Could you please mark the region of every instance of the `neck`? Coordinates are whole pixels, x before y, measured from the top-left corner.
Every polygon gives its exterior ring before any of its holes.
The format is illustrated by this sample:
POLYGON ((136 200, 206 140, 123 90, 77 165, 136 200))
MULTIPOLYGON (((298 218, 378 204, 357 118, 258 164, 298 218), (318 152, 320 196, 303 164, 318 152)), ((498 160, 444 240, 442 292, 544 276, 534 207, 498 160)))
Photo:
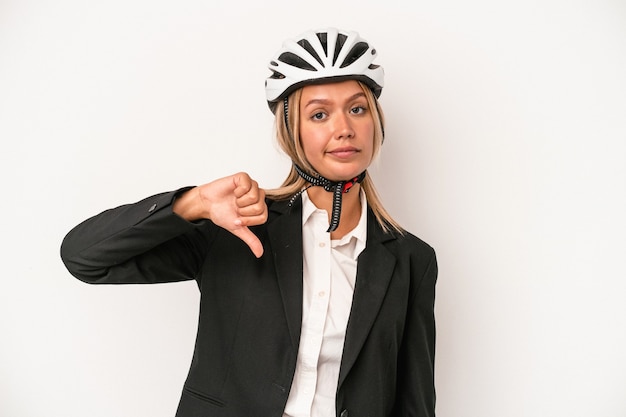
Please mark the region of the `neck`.
MULTIPOLYGON (((331 233, 331 239, 340 239, 345 235, 356 227, 360 219, 361 212, 360 191, 361 189, 360 184, 355 184, 349 192, 343 194, 342 206, 340 220, 338 228, 331 233)), ((322 209, 327 211, 330 220, 333 204, 333 194, 320 187, 312 187, 307 189, 307 193, 309 198, 317 208, 322 209)))

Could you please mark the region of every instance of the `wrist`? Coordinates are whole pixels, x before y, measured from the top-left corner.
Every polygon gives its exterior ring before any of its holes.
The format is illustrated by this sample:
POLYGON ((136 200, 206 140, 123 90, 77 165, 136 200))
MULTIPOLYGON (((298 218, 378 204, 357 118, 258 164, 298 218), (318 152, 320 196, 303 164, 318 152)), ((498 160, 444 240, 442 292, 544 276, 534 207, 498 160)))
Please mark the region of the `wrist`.
POLYGON ((204 218, 201 208, 202 208, 198 187, 195 187, 177 196, 177 197, 173 203, 172 209, 174 213, 188 221, 196 221, 204 218))

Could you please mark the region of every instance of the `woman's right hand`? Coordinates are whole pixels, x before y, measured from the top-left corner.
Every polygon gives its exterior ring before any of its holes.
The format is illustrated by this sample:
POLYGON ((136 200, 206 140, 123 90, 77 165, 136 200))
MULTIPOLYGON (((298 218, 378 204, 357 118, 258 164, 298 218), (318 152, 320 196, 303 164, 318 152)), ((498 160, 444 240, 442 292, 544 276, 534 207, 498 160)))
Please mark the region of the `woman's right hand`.
POLYGON ((202 219, 209 219, 215 224, 229 231, 247 244, 258 259, 263 253, 263 247, 256 235, 249 230, 248 226, 263 224, 267 219, 267 207, 265 203, 265 194, 263 189, 259 188, 258 183, 250 178, 248 174, 242 172, 190 189, 178 197, 174 203, 173 209, 175 213, 189 221, 194 221, 202 219))

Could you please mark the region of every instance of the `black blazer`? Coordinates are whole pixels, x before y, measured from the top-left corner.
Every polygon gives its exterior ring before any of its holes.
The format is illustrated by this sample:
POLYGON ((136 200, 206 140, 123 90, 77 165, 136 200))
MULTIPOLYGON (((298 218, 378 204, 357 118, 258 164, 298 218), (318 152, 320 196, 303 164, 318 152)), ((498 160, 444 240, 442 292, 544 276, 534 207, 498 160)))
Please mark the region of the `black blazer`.
MULTIPOLYGON (((70 272, 79 279, 93 284, 156 283, 195 279, 201 292, 199 323, 195 350, 176 416, 181 417, 246 416, 281 417, 287 400, 295 369, 300 335, 302 312, 302 248, 301 203, 289 208, 285 202, 268 201, 269 217, 267 223, 251 228, 264 244, 264 254, 258 260, 241 240, 208 221, 190 223, 173 213, 171 206, 177 192, 170 192, 106 211, 78 225, 64 239, 61 250, 62 259, 70 272)), ((336 398, 337 415, 341 417, 434 416, 435 401, 434 382, 435 327, 433 313, 437 267, 434 249, 414 236, 384 233, 369 210, 366 247, 358 259, 357 276, 342 358, 336 398)))

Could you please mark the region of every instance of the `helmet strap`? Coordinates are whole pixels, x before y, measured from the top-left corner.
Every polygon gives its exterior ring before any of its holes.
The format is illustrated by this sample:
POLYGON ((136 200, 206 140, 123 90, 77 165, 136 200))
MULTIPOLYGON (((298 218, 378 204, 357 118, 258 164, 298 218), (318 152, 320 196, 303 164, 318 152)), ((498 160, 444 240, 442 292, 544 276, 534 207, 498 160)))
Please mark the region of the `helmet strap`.
POLYGON ((377 111, 379 115, 380 125, 381 129, 382 137, 381 143, 384 143, 385 135, 384 125, 382 121, 382 116, 380 116, 381 114, 380 106, 377 99, 374 100, 376 107, 377 111))
POLYGON ((290 140, 294 140, 289 124, 289 111, 288 96, 284 98, 283 103, 283 109, 284 123, 290 140))
POLYGON ((349 180, 341 181, 331 181, 318 174, 315 176, 310 175, 303 170, 297 164, 293 164, 294 168, 300 177, 311 184, 297 193, 290 199, 289 206, 292 206, 293 202, 304 192, 309 188, 315 186, 321 186, 327 191, 333 193, 333 198, 331 218, 329 227, 327 232, 331 232, 336 230, 339 224, 341 211, 343 194, 348 192, 355 184, 360 183, 366 178, 366 171, 349 180))

